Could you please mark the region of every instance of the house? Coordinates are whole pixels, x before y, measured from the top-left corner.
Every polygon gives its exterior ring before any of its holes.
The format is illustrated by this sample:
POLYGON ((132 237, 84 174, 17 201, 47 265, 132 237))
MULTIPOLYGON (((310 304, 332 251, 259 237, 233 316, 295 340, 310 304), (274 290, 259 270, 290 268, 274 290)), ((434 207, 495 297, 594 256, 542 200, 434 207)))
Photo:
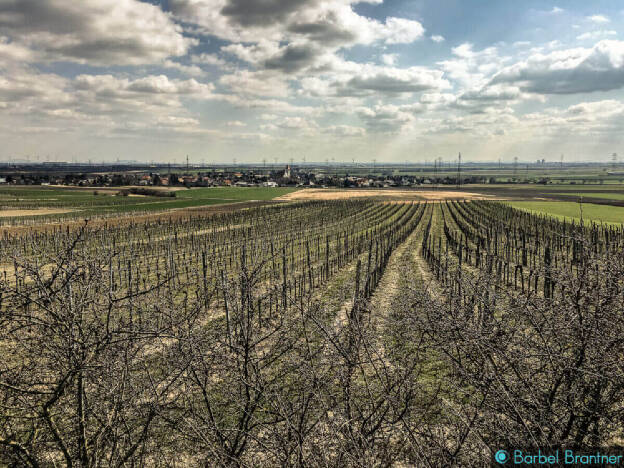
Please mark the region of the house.
POLYGON ((7 183, 6 177, 0 177, 0 184, 4 184, 7 183))

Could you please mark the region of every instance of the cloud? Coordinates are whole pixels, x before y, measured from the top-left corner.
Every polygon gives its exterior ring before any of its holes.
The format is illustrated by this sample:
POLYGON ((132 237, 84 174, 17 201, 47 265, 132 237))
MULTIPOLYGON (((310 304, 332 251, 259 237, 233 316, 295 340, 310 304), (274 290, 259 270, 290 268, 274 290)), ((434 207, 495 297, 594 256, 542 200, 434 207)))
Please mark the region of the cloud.
POLYGON ((162 64, 163 67, 169 69, 173 69, 178 71, 183 74, 190 76, 197 77, 205 76, 206 74, 201 68, 195 65, 185 65, 181 63, 170 60, 165 60, 162 64))
POLYGON ((443 36, 439 35, 432 35, 431 38, 431 40, 437 43, 444 42, 445 40, 445 38, 443 36))
POLYGON ((8 63, 16 64, 14 63, 23 63, 35 61, 36 56, 35 52, 23 45, 10 41, 8 38, 0 36, 0 64, 4 64, 6 67, 8 63))
POLYGON ((312 120, 299 116, 289 117, 291 116, 272 120, 271 122, 260 125, 260 130, 271 132, 278 132, 287 135, 297 134, 300 135, 312 136, 318 134, 318 124, 312 120))
POLYGON ((521 92, 517 87, 511 86, 505 86, 496 85, 492 86, 489 86, 477 91, 472 90, 465 92, 460 95, 460 99, 464 100, 481 101, 495 101, 516 100, 521 96, 521 92))
POLYGON ((215 66, 222 69, 226 69, 231 65, 227 61, 219 57, 215 54, 202 53, 198 55, 191 55, 190 59, 192 63, 215 66))
POLYGON ((238 95, 248 96, 271 97, 288 97, 289 93, 289 86, 285 79, 281 76, 265 71, 258 71, 240 70, 232 74, 224 75, 220 78, 219 83, 228 87, 234 93, 238 95))
POLYGON ((317 45, 309 42, 292 43, 282 46, 275 42, 262 40, 257 43, 249 45, 237 44, 232 44, 222 47, 221 51, 248 63, 258 70, 272 70, 276 72, 288 74, 309 74, 339 69, 344 70, 347 66, 345 61, 329 51, 326 51, 317 45))
POLYGON ((120 65, 135 65, 157 63, 169 57, 185 55, 196 40, 184 36, 180 27, 157 6, 135 0, 82 0, 78 2, 69 2, 62 0, 21 0, 0 2, 0 28, 15 41, 36 51, 48 61, 72 61, 97 66, 120 65))
POLYGON ((245 0, 232 0, 226 2, 220 12, 224 16, 230 19, 232 23, 247 27, 252 26, 264 26, 284 21, 283 20, 289 15, 307 4, 312 3, 308 0, 267 0, 263 1, 245 0))
POLYGON ((394 53, 390 54, 382 54, 381 59, 382 63, 389 66, 393 66, 395 65, 398 58, 398 54, 394 53))
POLYGON ((558 14, 563 12, 564 11, 563 9, 556 6, 554 6, 550 12, 552 14, 558 14))
POLYGON ((328 134, 339 137, 361 137, 365 135, 366 131, 364 128, 347 125, 335 125, 333 126, 325 127, 321 129, 322 133, 328 134))
POLYGON ((610 21, 610 20, 607 16, 601 15, 594 15, 586 17, 588 20, 594 23, 602 24, 611 22, 610 21))
POLYGON ((434 93, 423 93, 420 98, 420 103, 427 105, 430 108, 443 108, 447 105, 455 102, 457 98, 454 94, 448 93, 440 93, 436 92, 434 93))
POLYGON ((380 28, 380 32, 379 36, 388 44, 406 44, 411 43, 422 37, 424 33, 424 29, 419 22, 407 19, 390 17, 392 18, 387 18, 385 27, 380 28))
POLYGON ((579 40, 595 40, 607 36, 613 36, 617 35, 617 32, 613 30, 598 30, 600 31, 587 32, 577 36, 576 39, 579 40))
POLYGON ((464 43, 452 48, 452 52, 455 57, 451 59, 438 62, 438 66, 445 72, 446 76, 452 80, 459 86, 466 89, 480 88, 487 84, 492 75, 503 68, 510 58, 500 56, 496 47, 489 47, 475 52, 471 43, 464 43))
POLYGON ((8 111, 24 113, 29 113, 36 107, 48 110, 63 106, 73 99, 65 91, 70 81, 55 74, 45 74, 22 68, 4 72, 0 77, 0 98, 1 108, 8 111))
MULTIPOLYGON (((344 46, 382 42, 390 44, 408 43, 421 38, 425 30, 418 21, 403 18, 389 17, 383 22, 359 15, 352 8, 352 4, 365 3, 360 0, 335 0, 330 2, 318 0, 265 0, 261 1, 243 0, 169 0, 169 6, 173 13, 183 20, 197 25, 208 33, 229 41, 255 43, 260 37, 270 41, 289 42, 303 39, 325 45, 344 46)), ((381 0, 370 0, 366 3, 381 3, 381 0)))
POLYGON ((437 71, 418 67, 412 67, 407 69, 385 68, 367 71, 364 74, 352 77, 348 81, 337 86, 341 95, 357 95, 371 91, 386 94, 407 93, 447 87, 445 82, 442 78, 442 73, 437 71))
POLYGON ((509 104, 513 104, 523 97, 523 93, 516 86, 492 85, 476 90, 471 90, 464 92, 458 96, 456 100, 451 103, 453 107, 464 110, 474 114, 490 112, 492 109, 501 108, 509 104))
POLYGON ((313 45, 309 44, 290 44, 282 49, 275 55, 265 60, 263 64, 266 69, 273 70, 280 70, 286 73, 293 73, 304 69, 314 64, 317 58, 320 54, 318 49, 313 45))
POLYGON ((598 91, 607 91, 624 87, 624 42, 615 40, 604 40, 599 42, 591 48, 578 48, 555 51, 547 54, 540 53, 532 55, 525 60, 505 68, 493 77, 492 83, 515 83, 523 90, 527 92, 546 94, 565 94, 586 93, 598 91))
POLYGON ((244 122, 237 120, 233 121, 229 121, 225 123, 225 126, 230 127, 245 127, 246 125, 244 122))
POLYGON ((363 121, 365 125, 371 132, 384 133, 397 133, 404 129, 409 124, 413 123, 415 119, 414 115, 424 111, 424 106, 419 103, 400 106, 385 104, 387 105, 376 105, 372 107, 361 107, 356 109, 357 116, 363 121))
POLYGON ((278 127, 288 129, 303 129, 317 126, 314 123, 304 118, 300 117, 287 117, 280 121, 277 125, 278 127))
POLYGON ((510 105, 516 104, 519 100, 531 97, 520 91, 519 87, 499 84, 500 85, 491 85, 478 89, 468 90, 458 95, 455 99, 440 103, 439 108, 447 107, 462 110, 470 114, 489 114, 503 112, 507 112, 510 105))
POLYGON ((583 102, 569 106, 563 109, 557 108, 548 108, 542 111, 529 114, 523 119, 523 125, 529 128, 534 134, 560 137, 565 136, 578 136, 584 138, 588 136, 608 137, 619 131, 624 124, 624 103, 616 100, 599 100, 601 101, 583 102))
POLYGON ((150 75, 137 79, 120 78, 109 74, 97 75, 79 75, 74 79, 65 78, 52 74, 44 74, 28 67, 6 72, 0 78, 0 119, 8 116, 13 125, 24 129, 35 126, 47 132, 55 131, 60 133, 85 132, 94 137, 137 136, 155 136, 158 128, 164 128, 163 134, 171 135, 175 133, 194 134, 202 133, 200 120, 186 109, 182 99, 212 99, 213 85, 193 80, 173 80, 163 75, 150 75))
POLYGON ((449 82, 443 78, 443 72, 423 67, 400 68, 380 66, 369 64, 359 64, 351 62, 346 62, 342 64, 344 71, 329 73, 320 78, 314 77, 309 77, 299 80, 303 92, 310 96, 321 97, 364 97, 378 95, 390 96, 423 91, 445 89, 450 87, 449 82))
POLYGON ((104 96, 112 97, 138 93, 143 94, 186 95, 192 95, 195 97, 210 97, 211 93, 214 88, 212 84, 199 83, 195 79, 183 80, 170 79, 164 75, 153 75, 147 76, 133 80, 122 78, 118 78, 110 74, 102 75, 89 75, 83 74, 76 77, 74 81, 76 89, 81 90, 89 90, 104 96))
POLYGON ((229 54, 245 62, 258 66, 271 57, 279 53, 280 50, 279 43, 262 39, 261 38, 258 42, 250 45, 238 44, 230 44, 221 48, 222 52, 229 54))

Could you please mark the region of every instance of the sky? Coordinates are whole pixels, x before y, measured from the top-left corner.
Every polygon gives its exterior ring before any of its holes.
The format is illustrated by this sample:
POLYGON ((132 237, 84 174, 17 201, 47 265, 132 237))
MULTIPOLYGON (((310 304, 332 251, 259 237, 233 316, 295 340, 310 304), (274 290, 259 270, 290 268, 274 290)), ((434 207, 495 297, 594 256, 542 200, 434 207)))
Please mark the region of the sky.
POLYGON ((91 161, 134 160, 148 162, 190 162, 205 163, 280 161, 432 162, 434 158, 453 159, 461 152, 463 161, 533 160, 610 161, 612 152, 624 153, 624 0, 516 1, 486 0, 133 0, 0 0, 0 161, 26 158, 35 161, 91 161))

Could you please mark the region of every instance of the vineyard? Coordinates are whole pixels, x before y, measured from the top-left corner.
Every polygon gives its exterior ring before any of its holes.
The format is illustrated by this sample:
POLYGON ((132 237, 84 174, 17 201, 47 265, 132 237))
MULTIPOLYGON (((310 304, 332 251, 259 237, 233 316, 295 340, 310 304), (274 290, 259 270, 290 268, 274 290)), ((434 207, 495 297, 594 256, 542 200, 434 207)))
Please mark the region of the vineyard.
POLYGON ((500 447, 622 447, 624 407, 624 229, 620 226, 564 221, 523 211, 495 201, 395 202, 355 199, 294 202, 205 215, 199 213, 127 223, 83 223, 78 227, 2 234, 0 249, 0 466, 484 466, 500 447))

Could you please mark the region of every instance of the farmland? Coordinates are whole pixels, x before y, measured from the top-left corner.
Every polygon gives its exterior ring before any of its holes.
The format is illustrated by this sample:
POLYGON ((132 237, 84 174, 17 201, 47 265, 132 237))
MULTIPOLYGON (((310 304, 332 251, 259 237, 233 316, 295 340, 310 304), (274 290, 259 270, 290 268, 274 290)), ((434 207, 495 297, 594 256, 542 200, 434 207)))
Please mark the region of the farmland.
POLYGON ((610 200, 624 200, 624 193, 604 192, 606 193, 598 192, 580 192, 578 193, 564 193, 561 195, 568 195, 586 199, 587 198, 600 198, 610 200))
POLYGON ((73 187, 18 186, 0 188, 0 214, 5 211, 12 220, 0 220, 6 223, 19 218, 26 218, 35 215, 44 216, 50 220, 59 220, 77 217, 107 217, 126 214, 137 214, 247 201, 257 200, 264 201, 293 192, 293 188, 270 188, 252 187, 248 188, 218 187, 171 190, 165 189, 153 189, 162 196, 128 194, 128 188, 100 188, 86 189, 73 187), (41 210, 36 213, 31 210, 41 210))
POLYGON ((585 222, 600 222, 620 224, 624 221, 624 207, 618 206, 600 205, 589 203, 585 203, 557 201, 515 201, 509 203, 512 207, 527 211, 570 221, 573 220, 579 222, 582 216, 585 222))
MULTIPOLYGON (((419 465, 425 457, 435 466, 488 464, 492 447, 527 446, 613 445, 620 441, 624 375, 621 370, 624 289, 624 236, 621 225, 582 225, 537 215, 493 200, 401 200, 358 197, 300 200, 209 213, 182 210, 177 217, 157 217, 124 224, 77 221, 72 229, 28 230, 5 234, 0 241, 0 402, 0 465, 169 465, 174 458, 181 465, 353 466, 389 464, 419 465)), ((270 198, 274 189, 183 190, 182 201, 197 202, 270 198)), ((552 201, 523 208, 557 214, 552 201)), ((609 218, 584 204, 584 215, 609 218)))

